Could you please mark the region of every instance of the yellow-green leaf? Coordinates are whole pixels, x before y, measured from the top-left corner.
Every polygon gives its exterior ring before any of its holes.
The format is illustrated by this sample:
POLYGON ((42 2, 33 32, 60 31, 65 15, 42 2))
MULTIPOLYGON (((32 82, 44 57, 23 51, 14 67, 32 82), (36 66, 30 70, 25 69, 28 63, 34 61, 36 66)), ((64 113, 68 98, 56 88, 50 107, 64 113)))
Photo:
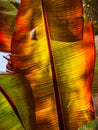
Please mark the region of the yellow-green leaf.
POLYGON ((20 125, 18 126, 22 128, 20 129, 29 130, 35 130, 35 115, 34 104, 34 100, 32 95, 32 91, 30 86, 27 80, 20 74, 16 74, 12 73, 13 74, 6 73, 8 74, 0 74, 0 97, 1 95, 0 102, 0 109, 1 109, 0 113, 0 117, 3 117, 1 118, 0 119, 0 128, 1 130, 4 126, 4 130, 7 129, 13 130, 12 129, 16 126, 14 125, 20 125), (4 110, 6 113, 5 115, 3 112, 4 110), (14 108, 13 106, 14 103, 14 108), (16 120, 16 124, 15 123, 16 120))
POLYGON ((97 119, 93 121, 88 123, 77 130, 97 130, 98 128, 98 119, 97 119))

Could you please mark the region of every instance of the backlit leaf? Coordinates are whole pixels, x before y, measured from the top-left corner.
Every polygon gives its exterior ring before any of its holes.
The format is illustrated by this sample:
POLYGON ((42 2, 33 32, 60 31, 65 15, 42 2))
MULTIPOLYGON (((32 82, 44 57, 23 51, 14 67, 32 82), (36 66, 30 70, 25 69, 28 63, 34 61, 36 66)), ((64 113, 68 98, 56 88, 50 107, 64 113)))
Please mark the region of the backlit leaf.
POLYGON ((82 1, 78 0, 72 1, 74 0, 32 0, 24 1, 26 0, 21 0, 21 5, 20 3, 19 11, 16 18, 16 22, 18 29, 14 30, 11 42, 11 47, 10 62, 8 65, 11 70, 17 73, 19 72, 27 78, 30 84, 34 98, 34 102, 33 111, 35 108, 36 124, 36 129, 39 130, 76 130, 83 125, 93 120, 94 118, 94 108, 92 102, 92 91, 91 91, 95 60, 94 35, 93 33, 92 24, 90 23, 84 27, 82 1), (90 36, 88 39, 88 35, 90 36))
POLYGON ((4 128, 4 130, 7 129, 19 129, 24 130, 22 129, 29 130, 35 130, 35 119, 34 103, 31 89, 30 88, 29 84, 26 79, 22 78, 24 77, 19 74, 15 74, 14 73, 10 74, 0 74, 0 106, 0 129, 4 128), (1 90, 4 90, 9 97, 9 100, 4 94, 1 90), (16 109, 19 115, 22 122, 21 123, 18 116, 16 112, 15 114, 16 109), (13 110, 13 105, 14 104, 16 108, 15 110, 15 107, 13 110), (14 103, 12 104, 11 102, 13 102, 14 103), (4 112, 5 110, 5 114, 4 112))

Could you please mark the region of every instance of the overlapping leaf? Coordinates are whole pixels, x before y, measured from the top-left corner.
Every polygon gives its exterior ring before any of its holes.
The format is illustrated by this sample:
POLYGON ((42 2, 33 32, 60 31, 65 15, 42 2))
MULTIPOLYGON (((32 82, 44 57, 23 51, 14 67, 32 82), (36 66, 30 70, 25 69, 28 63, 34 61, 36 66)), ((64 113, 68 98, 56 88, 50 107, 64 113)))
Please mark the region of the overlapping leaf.
POLYGON ((34 103, 31 89, 29 84, 25 78, 19 74, 15 74, 14 73, 10 74, 0 74, 0 129, 3 130, 19 129, 22 130, 35 130, 35 118, 34 103))

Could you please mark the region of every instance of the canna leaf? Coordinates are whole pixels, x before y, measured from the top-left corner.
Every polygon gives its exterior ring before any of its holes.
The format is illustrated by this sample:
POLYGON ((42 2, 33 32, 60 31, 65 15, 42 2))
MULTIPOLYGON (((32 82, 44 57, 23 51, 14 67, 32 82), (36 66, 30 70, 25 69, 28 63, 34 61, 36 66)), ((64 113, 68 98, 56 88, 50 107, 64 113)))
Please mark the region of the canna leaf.
POLYGON ((84 124, 91 121, 95 118, 94 111, 94 107, 92 103, 92 83, 94 71, 95 60, 95 56, 94 37, 93 32, 92 23, 90 23, 86 25, 84 29, 83 40, 76 42, 69 43, 53 41, 52 42, 53 51, 56 68, 58 76, 58 81, 60 93, 62 101, 62 106, 64 114, 64 124, 66 124, 66 129, 71 130, 75 130, 77 129, 84 124), (88 33, 90 37, 88 39, 88 33))
MULTIPOLYGON (((32 9, 34 11, 29 11, 28 15, 25 16, 25 12, 24 14, 21 18, 21 15, 22 11, 18 11, 21 12, 18 14, 16 19, 18 23, 17 24, 20 29, 15 31, 13 35, 12 42, 11 61, 15 69, 17 70, 17 69, 23 72, 30 83, 34 94, 36 114, 37 124, 38 129, 43 130, 47 128, 47 129, 51 129, 50 128, 55 130, 59 129, 58 124, 57 112, 56 107, 55 96, 53 86, 51 71, 51 67, 49 59, 49 54, 47 45, 47 41, 45 32, 44 23, 43 19, 41 17, 40 21, 36 19, 37 15, 35 15, 34 20, 30 21, 29 22, 29 18, 31 18, 32 12, 37 13, 42 15, 42 11, 40 5, 41 4, 37 1, 31 1, 29 7, 28 5, 28 3, 26 8, 30 10, 32 9), (36 31, 36 36, 37 40, 32 40, 31 36, 33 28, 35 25, 39 25, 35 27, 36 31), (21 19, 22 17, 22 21, 26 21, 26 25, 22 24, 21 23, 21 19), (34 8, 32 8, 35 4, 37 8, 37 10, 34 8), (40 108, 39 106, 44 106, 40 108), (30 5, 32 5, 31 7, 31 8, 30 9, 30 5), (24 43, 24 48, 23 45, 23 41, 24 43), (16 47, 17 45, 17 49, 15 49, 16 47), (20 49, 20 50, 18 49, 19 47, 20 49), (51 117, 52 115, 52 119, 51 117), (41 126, 42 124, 42 128, 41 126)), ((25 8, 22 3, 20 6, 21 7, 25 8)), ((38 17, 39 18, 42 16, 38 17)))
POLYGON ((66 130, 64 129, 72 130, 76 130, 81 126, 94 119, 94 110, 92 102, 92 96, 91 89, 94 70, 95 56, 94 40, 92 26, 91 22, 84 28, 84 24, 82 16, 83 11, 82 4, 81 0, 75 0, 73 5, 73 0, 63 0, 59 1, 50 0, 52 1, 38 0, 28 0, 28 2, 21 0, 21 5, 20 3, 19 11, 16 18, 16 22, 18 27, 18 29, 14 31, 11 43, 11 51, 10 60, 13 71, 17 72, 21 72, 28 80, 32 89, 33 94, 34 98, 34 103, 36 118, 36 129, 44 130, 48 129, 57 130, 66 130), (91 36, 88 40, 88 33, 91 36))
MULTIPOLYGON (((51 68, 49 58, 48 50, 47 45, 47 41, 45 44, 46 38, 43 38, 43 37, 38 40, 32 40, 30 37, 30 33, 21 33, 21 31, 17 31, 19 32, 14 32, 13 37, 12 43, 15 43, 13 44, 12 45, 12 52, 16 53, 15 54, 11 53, 10 58, 11 56, 11 61, 14 68, 14 71, 21 71, 29 81, 33 91, 35 104, 36 117, 37 129, 43 130, 50 129, 59 130, 58 123, 57 112, 53 86, 51 71, 51 68), (25 47, 22 46, 23 42, 25 47), (16 50, 15 47, 15 46, 17 46, 16 50), (21 50, 17 49, 18 48, 21 48, 19 49, 21 50), (21 37, 23 36, 24 38, 21 37), (19 37, 19 41, 18 39, 19 37), (21 39, 23 40, 20 40, 21 39)), ((44 33, 43 34, 44 36, 44 33)))
POLYGON ((7 0, 0 0, 0 20, 1 18, 0 23, 0 51, 9 52, 11 51, 11 40, 13 31, 15 27, 15 18, 17 13, 17 9, 7 0))
POLYGON ((4 129, 2 130, 8 129, 12 129, 29 130, 35 130, 35 115, 32 92, 30 88, 29 84, 25 78, 19 74, 13 74, 15 73, 10 74, 6 73, 8 74, 0 74, 0 129, 4 129), (13 105, 14 103, 14 107, 13 105))

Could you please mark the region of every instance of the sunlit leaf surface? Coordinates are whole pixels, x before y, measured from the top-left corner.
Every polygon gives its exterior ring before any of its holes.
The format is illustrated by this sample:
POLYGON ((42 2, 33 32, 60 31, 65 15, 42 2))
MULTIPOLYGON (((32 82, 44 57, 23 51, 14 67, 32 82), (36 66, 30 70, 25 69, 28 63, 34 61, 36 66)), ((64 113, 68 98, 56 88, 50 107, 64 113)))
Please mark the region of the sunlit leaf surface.
POLYGON ((84 29, 84 37, 82 41, 75 42, 69 43, 60 42, 52 41, 53 50, 54 54, 54 57, 57 69, 58 78, 59 84, 62 100, 62 105, 64 112, 65 123, 67 128, 67 129, 72 130, 78 129, 78 127, 87 122, 88 122, 94 118, 94 110, 92 102, 92 93, 91 89, 93 76, 94 71, 95 55, 94 41, 92 29, 92 25, 90 22, 84 29), (87 35, 89 32, 90 38, 88 39, 87 35))
POLYGON ((17 29, 14 30, 11 42, 11 47, 10 62, 7 67, 11 70, 17 73, 19 72, 27 78, 30 84, 34 98, 34 103, 33 110, 35 110, 36 122, 36 129, 39 130, 76 130, 83 125, 93 120, 94 118, 94 108, 92 102, 92 91, 91 91, 95 60, 94 36, 91 22, 84 27, 84 22, 82 17, 83 13, 82 2, 81 0, 75 0, 74 2, 71 0, 50 0, 52 1, 46 0, 32 0, 24 1, 26 0, 21 0, 21 5, 20 3, 19 11, 16 18, 17 29))
MULTIPOLYGON (((55 4, 54 1, 53 8, 51 3, 36 1, 31 1, 24 7, 23 0, 17 17, 17 24, 19 29, 14 32, 12 40, 11 61, 14 67, 14 71, 21 70, 25 75, 28 80, 29 80, 33 90, 34 96, 36 103, 36 114, 37 122, 47 118, 52 122, 55 121, 57 125, 57 119, 56 121, 57 114, 55 106, 57 102, 54 97, 54 86, 52 82, 52 72, 51 67, 53 65, 49 59, 49 53, 48 42, 50 42, 52 47, 53 55, 57 73, 61 100, 62 111, 64 115, 64 123, 66 128, 70 130, 76 129, 82 125, 93 119, 94 115, 93 114, 94 111, 93 106, 91 103, 92 99, 91 94, 91 89, 93 72, 94 64, 94 46, 93 35, 92 31, 91 24, 86 27, 84 31, 84 36, 83 40, 76 42, 62 42, 66 40, 62 40, 58 39, 51 40, 51 35, 56 36, 52 33, 51 29, 48 30, 48 34, 44 29, 48 29, 47 26, 52 27, 50 28, 56 29, 55 24, 50 24, 57 18, 56 15, 57 12, 58 18, 64 19, 58 21, 63 21, 67 22, 65 14, 62 18, 63 12, 60 17, 57 11, 52 14, 50 10, 57 7, 58 5, 63 6, 63 1, 59 4, 55 4), (46 114, 46 108, 49 109, 48 106, 50 106, 52 114, 54 109, 55 111, 52 121, 50 114, 46 114), (91 30, 91 39, 88 39, 86 35, 88 35, 87 29, 91 30), (88 92, 88 96, 85 100, 85 97, 88 92), (49 3, 50 11, 47 7, 49 3), (54 14, 56 18, 53 19, 53 14, 54 14), (39 106, 43 105, 42 110, 39 106), (49 104, 45 106, 42 103, 49 104), (49 35, 48 38, 49 38, 47 42, 47 35, 49 35), (36 15, 32 16, 32 12, 36 15), (91 66, 88 65, 92 62, 91 66), (48 19, 50 21, 44 21, 48 19), (87 58, 86 54, 89 54, 87 58), (50 16, 49 18, 46 14, 50 16), (43 110, 43 112, 39 111, 43 110), (41 100, 41 102, 38 101, 41 100), (47 96, 50 95, 52 96, 47 96), (40 112, 40 117, 39 115, 40 112)), ((81 2, 77 4, 80 4, 79 11, 79 15, 76 11, 75 16, 71 17, 70 11, 68 8, 69 15, 68 16, 74 19, 82 15, 81 2)), ((49 124, 49 130, 54 128, 49 124)), ((70 36, 72 35, 64 32, 64 34, 70 36)), ((71 7, 70 3, 69 5, 70 9, 71 7)), ((60 22, 58 25, 62 25, 60 22)), ((57 29, 57 33, 60 31, 57 29)), ((43 122, 43 128, 45 123, 43 122)), ((64 31, 63 27, 61 30, 64 31)), ((66 10, 62 10, 62 12, 64 11, 66 10)), ((74 26, 72 30, 76 28, 74 28, 74 26)), ((81 28, 83 27, 78 26, 81 28)), ((82 35, 82 30, 81 33, 82 35)), ((75 37, 74 33, 73 34, 75 37)))
POLYGON ((29 84, 26 79, 25 79, 19 74, 0 74, 0 129, 3 130, 12 130, 16 129, 25 130, 35 130, 35 121, 34 106, 33 102, 34 103, 31 89, 30 88, 29 84), (13 110, 13 104, 15 105, 16 109, 14 108, 13 110), (19 116, 17 115, 16 110, 17 109, 19 116), (20 116, 20 120, 19 118, 20 116), (4 91, 6 92, 3 92, 4 91))

